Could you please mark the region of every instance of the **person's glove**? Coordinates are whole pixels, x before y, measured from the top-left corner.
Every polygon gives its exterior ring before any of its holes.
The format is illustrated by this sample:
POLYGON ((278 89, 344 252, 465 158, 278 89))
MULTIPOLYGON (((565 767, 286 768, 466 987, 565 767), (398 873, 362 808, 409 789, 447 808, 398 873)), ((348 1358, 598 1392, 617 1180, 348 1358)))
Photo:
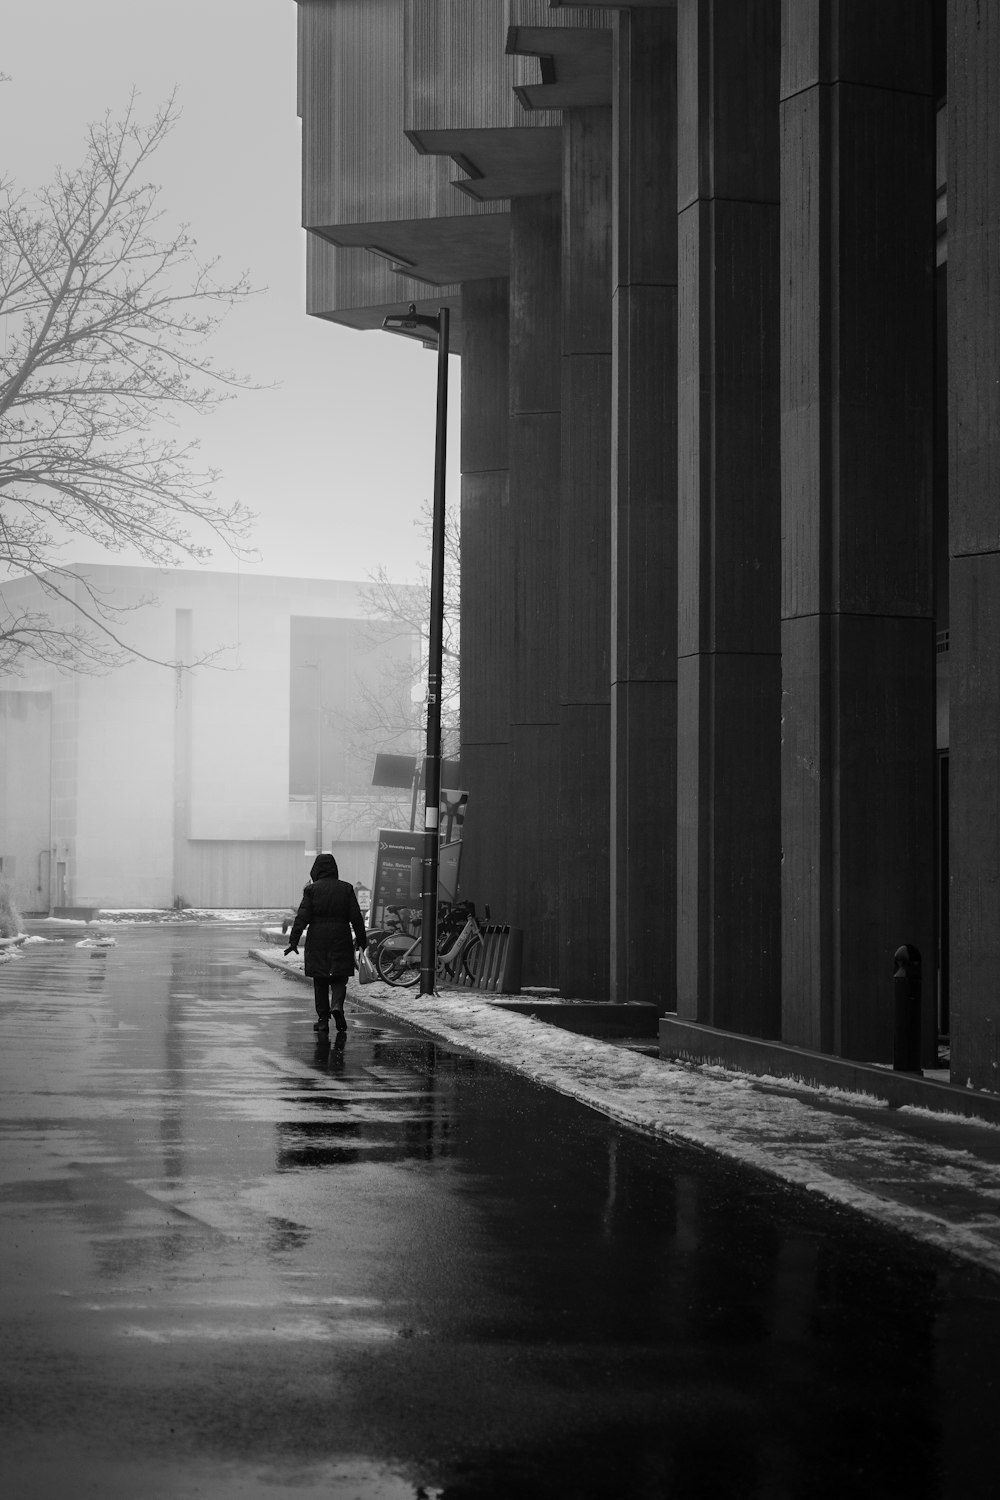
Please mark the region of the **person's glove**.
POLYGON ((298 947, 294 945, 284 948, 284 957, 294 953, 297 955, 299 951, 298 947))

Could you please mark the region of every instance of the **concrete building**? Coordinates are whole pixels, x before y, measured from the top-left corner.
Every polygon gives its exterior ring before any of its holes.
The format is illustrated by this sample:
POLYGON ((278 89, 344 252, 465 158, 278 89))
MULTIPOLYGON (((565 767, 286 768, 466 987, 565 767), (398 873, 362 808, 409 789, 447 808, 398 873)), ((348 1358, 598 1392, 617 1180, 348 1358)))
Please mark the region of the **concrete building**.
MULTIPOLYGON (((413 751, 416 715, 408 694, 416 642, 396 626, 367 617, 361 584, 122 566, 81 566, 74 570, 111 605, 130 610, 121 632, 138 653, 129 664, 102 675, 31 664, 20 676, 0 678, 0 871, 25 913, 61 908, 280 907, 293 903, 306 879, 316 845, 317 785, 323 788, 323 847, 336 852, 344 879, 371 881, 377 827, 398 815, 398 798, 369 787, 375 750, 413 751), (385 725, 357 712, 365 691, 391 711, 395 694, 397 739, 387 744, 385 725), (172 668, 161 663, 201 661, 203 666, 172 668)), ((31 579, 3 585, 7 608, 53 607, 31 579)))
POLYGON ((961 0, 648 0, 605 6, 561 0, 299 0, 304 223, 309 235, 308 311, 352 326, 378 328, 386 312, 451 306, 462 356, 463 774, 470 793, 462 887, 525 931, 525 978, 578 996, 659 1002, 663 1044, 718 1052, 721 1036, 757 1037, 836 1057, 888 1063, 893 1052, 893 952, 905 942, 923 955, 922 1058, 934 1059, 936 1030, 950 1032, 953 1081, 1000 1089, 1000 351, 999 7, 961 0))

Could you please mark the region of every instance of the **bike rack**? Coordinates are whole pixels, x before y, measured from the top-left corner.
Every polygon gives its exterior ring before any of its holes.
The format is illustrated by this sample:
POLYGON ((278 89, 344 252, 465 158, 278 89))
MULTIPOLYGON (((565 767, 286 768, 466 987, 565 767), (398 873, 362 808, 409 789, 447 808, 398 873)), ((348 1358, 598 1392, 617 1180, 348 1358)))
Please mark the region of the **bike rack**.
POLYGON ((474 986, 476 990, 493 993, 516 994, 520 992, 523 934, 521 930, 504 925, 492 924, 481 929, 482 945, 482 956, 474 986))

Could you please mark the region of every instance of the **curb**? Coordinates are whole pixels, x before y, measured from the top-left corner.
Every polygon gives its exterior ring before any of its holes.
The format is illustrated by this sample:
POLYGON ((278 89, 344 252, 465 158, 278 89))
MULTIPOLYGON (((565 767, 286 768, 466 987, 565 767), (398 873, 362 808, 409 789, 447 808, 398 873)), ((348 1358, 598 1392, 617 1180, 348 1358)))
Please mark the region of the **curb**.
MULTIPOLYGON (((1000 1144, 995 1126, 934 1114, 934 1139, 927 1139, 928 1112, 879 1106, 870 1098, 832 1089, 814 1089, 779 1078, 757 1078, 716 1067, 672 1063, 616 1047, 511 1011, 477 992, 457 991, 440 996, 421 996, 380 984, 360 987, 352 981, 348 1001, 582 1102, 618 1123, 659 1140, 702 1149, 824 1198, 944 1253, 1000 1276, 1000 1144)), ((250 958, 303 983, 303 971, 264 951, 251 949, 250 958)))

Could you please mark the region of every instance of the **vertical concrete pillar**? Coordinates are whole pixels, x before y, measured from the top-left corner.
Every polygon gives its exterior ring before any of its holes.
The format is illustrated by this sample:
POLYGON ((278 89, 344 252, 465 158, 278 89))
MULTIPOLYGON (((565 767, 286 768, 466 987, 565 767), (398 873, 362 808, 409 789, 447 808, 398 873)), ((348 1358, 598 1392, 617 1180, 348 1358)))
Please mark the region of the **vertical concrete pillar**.
POLYGON ((780 1032, 780 494, 778 341, 779 121, 780 0, 678 0, 679 495, 678 832, 678 1016, 726 1029, 775 1038, 780 1032))
POLYGON ((885 1061, 890 1057, 892 954, 901 942, 915 943, 925 958, 929 1002, 934 991, 934 651, 931 477, 934 194, 934 151, 929 0, 882 0, 872 6, 783 0, 781 91, 782 668, 783 1036, 787 1041, 858 1059, 885 1061))
POLYGON ((560 313, 561 205, 559 194, 514 199, 511 204, 510 310, 510 526, 514 623, 511 729, 514 780, 508 814, 512 845, 517 851, 510 920, 524 932, 523 982, 559 986, 559 851, 562 828, 558 795, 560 728, 559 665, 559 591, 561 320, 560 313))
POLYGON ((562 425, 559 547, 560 775, 560 987, 564 995, 606 1000, 609 993, 610 617, 611 275, 610 252, 611 108, 568 109, 565 116, 562 229, 562 425))
POLYGON ((461 526, 461 725, 463 778, 470 795, 465 827, 461 881, 462 895, 479 903, 488 902, 502 920, 510 903, 510 871, 517 868, 520 852, 511 839, 508 814, 511 791, 511 667, 513 656, 513 574, 508 502, 508 284, 505 278, 465 284, 462 301, 463 335, 461 406, 462 521, 461 526))
POLYGON ((613 118, 612 412, 611 647, 611 992, 616 1001, 653 1001, 674 1009, 676 876, 677 522, 676 414, 677 278, 676 181, 676 18, 670 11, 623 12, 616 29, 613 118))
POLYGON ((949 455, 951 740, 950 745, 951 990, 951 1057, 954 1082, 1000 1091, 1000 743, 1000 281, 1000 94, 1000 12, 971 0, 949 0, 947 12, 947 129, 949 455))

